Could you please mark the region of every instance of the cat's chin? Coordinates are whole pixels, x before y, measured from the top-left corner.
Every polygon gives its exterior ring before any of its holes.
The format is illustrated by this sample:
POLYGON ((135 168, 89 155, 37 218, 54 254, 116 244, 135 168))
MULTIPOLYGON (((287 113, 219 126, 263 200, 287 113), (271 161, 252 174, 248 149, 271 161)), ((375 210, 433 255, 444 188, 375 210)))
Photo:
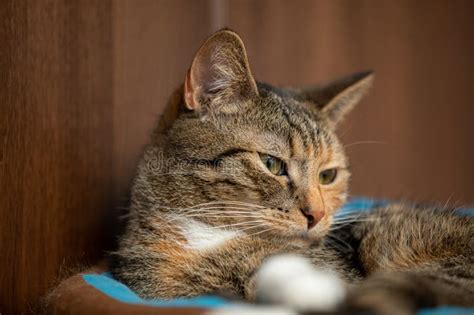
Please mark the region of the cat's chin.
POLYGON ((307 240, 311 242, 318 242, 322 240, 328 232, 329 228, 329 226, 325 225, 320 225, 322 226, 317 226, 309 230, 303 229, 302 230, 295 233, 295 238, 299 238, 303 240, 307 240))
POLYGON ((270 239, 277 240, 301 246, 307 246, 311 245, 313 246, 321 244, 324 238, 328 231, 319 231, 315 230, 315 231, 309 230, 311 231, 306 231, 302 230, 297 232, 289 233, 268 234, 262 237, 270 239))

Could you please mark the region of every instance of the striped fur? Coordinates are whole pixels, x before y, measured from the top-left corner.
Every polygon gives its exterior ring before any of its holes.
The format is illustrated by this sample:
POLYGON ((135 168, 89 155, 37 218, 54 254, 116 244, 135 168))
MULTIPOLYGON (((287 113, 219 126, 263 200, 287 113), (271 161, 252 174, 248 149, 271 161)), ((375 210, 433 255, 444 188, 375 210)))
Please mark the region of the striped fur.
POLYGON ((253 80, 242 41, 234 32, 223 30, 210 37, 197 53, 183 86, 172 96, 165 115, 176 114, 171 123, 159 124, 139 163, 131 194, 131 203, 126 232, 121 238, 119 250, 111 255, 113 274, 146 298, 170 298, 226 291, 250 300, 255 300, 255 273, 267 257, 282 253, 294 253, 310 258, 314 264, 332 269, 352 288, 345 308, 374 308, 387 314, 412 313, 418 307, 453 303, 467 305, 474 303, 473 262, 473 220, 430 209, 415 210, 404 206, 387 207, 333 231, 333 214, 346 200, 350 175, 348 163, 342 147, 334 132, 338 122, 360 99, 372 82, 371 73, 360 73, 324 86, 307 89, 280 89, 253 80), (287 164, 288 176, 276 176, 270 173, 259 158, 259 153, 268 154, 279 158, 287 164), (302 214, 302 208, 324 212, 321 220, 309 231, 307 218, 302 214), (319 183, 319 171, 329 168, 338 169, 335 181, 327 186, 319 183))

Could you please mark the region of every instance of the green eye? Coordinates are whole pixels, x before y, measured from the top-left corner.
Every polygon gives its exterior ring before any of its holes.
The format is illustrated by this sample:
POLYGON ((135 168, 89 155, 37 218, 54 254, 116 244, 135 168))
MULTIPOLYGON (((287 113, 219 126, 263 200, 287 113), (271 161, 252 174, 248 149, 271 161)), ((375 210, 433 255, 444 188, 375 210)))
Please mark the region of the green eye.
POLYGON ((331 184, 335 179, 337 175, 337 169, 334 168, 330 169, 324 170, 319 173, 319 180, 320 184, 325 185, 331 184))
POLYGON ((277 176, 280 176, 287 175, 286 164, 281 160, 273 156, 265 154, 260 154, 260 158, 263 163, 271 173, 277 176))

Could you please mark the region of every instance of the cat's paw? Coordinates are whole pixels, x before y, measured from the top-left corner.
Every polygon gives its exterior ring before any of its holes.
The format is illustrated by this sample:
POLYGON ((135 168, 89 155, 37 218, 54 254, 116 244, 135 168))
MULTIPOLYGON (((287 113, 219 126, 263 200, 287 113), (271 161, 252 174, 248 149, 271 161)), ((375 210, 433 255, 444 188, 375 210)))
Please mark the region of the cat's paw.
POLYGON ((265 303, 271 303, 282 304, 298 310, 329 311, 336 309, 343 301, 346 295, 346 289, 343 282, 332 272, 316 268, 311 262, 304 258, 292 255, 280 255, 269 258, 261 267, 256 274, 256 293, 257 301, 265 303))

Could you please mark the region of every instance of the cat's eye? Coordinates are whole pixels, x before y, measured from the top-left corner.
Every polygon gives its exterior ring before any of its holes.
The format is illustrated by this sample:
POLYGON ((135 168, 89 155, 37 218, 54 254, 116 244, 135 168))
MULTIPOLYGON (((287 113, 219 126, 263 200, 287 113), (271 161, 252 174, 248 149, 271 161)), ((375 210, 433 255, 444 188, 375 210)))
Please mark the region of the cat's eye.
POLYGON ((272 174, 278 176, 282 176, 287 175, 287 173, 286 164, 281 160, 273 156, 266 154, 260 154, 260 158, 262 162, 272 174))
POLYGON ((337 173, 337 169, 335 168, 330 169, 324 170, 319 173, 319 180, 320 184, 325 185, 331 184, 336 179, 337 173))

